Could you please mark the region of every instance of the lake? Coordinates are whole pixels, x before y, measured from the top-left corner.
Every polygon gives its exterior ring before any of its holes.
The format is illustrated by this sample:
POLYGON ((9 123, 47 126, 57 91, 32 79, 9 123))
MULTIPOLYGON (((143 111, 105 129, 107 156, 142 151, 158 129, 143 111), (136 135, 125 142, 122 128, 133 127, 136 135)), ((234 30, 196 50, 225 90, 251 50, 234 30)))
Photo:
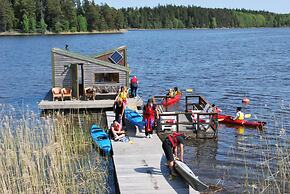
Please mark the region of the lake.
MULTIPOLYGON (((203 95, 206 99, 220 107, 224 113, 234 115, 236 106, 243 106, 244 112, 252 114, 252 119, 259 119, 267 122, 267 129, 261 130, 242 128, 232 128, 220 124, 218 140, 201 140, 192 142, 185 148, 185 161, 201 179, 208 183, 224 187, 224 192, 242 192, 245 185, 250 187, 262 177, 269 178, 263 162, 267 159, 271 159, 271 166, 275 168, 277 162, 274 157, 277 145, 288 146, 289 139, 290 87, 290 28, 265 28, 261 29, 170 30, 133 31, 123 34, 75 35, 0 37, 0 104, 12 104, 18 109, 28 108, 38 112, 37 103, 44 97, 51 87, 51 60, 50 50, 55 47, 62 48, 68 43, 70 51, 93 55, 123 45, 128 46, 128 62, 131 68, 131 75, 137 75, 140 82, 139 94, 145 100, 154 95, 162 95, 170 88, 177 86, 184 91, 188 88, 192 88, 195 94, 203 95), (243 97, 247 96, 252 102, 246 106, 241 103, 243 97)), ((181 100, 180 107, 185 103, 181 100)))

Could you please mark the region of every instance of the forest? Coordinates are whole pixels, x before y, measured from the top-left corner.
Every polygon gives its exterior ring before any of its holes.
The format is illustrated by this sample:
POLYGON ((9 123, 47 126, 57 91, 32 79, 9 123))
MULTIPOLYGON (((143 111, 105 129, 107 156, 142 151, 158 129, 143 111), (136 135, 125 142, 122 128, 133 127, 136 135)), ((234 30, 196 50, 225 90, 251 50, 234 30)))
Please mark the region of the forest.
POLYGON ((214 28, 237 28, 260 27, 290 27, 290 14, 278 14, 265 11, 257 11, 241 9, 215 9, 192 6, 159 5, 155 7, 127 8, 116 9, 105 4, 98 4, 91 0, 0 0, 0 32, 40 33, 55 32, 53 33, 68 32, 83 32, 104 31, 124 29, 158 29, 165 28, 169 29, 214 28))

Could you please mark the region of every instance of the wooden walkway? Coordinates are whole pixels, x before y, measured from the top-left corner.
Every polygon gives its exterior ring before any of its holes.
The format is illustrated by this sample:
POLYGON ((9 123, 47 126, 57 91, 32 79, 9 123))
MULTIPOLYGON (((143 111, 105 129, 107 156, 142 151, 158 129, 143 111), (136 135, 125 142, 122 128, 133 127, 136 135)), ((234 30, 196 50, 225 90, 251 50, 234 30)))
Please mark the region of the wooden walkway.
MULTIPOLYGON (((113 108, 114 100, 90 100, 86 101, 80 100, 72 100, 58 101, 42 100, 38 105, 39 109, 44 110, 51 110, 78 109, 98 109, 109 108, 113 108)), ((128 101, 128 106, 132 108, 139 107, 143 106, 143 100, 139 97, 137 98, 130 98, 126 101, 128 101)))
MULTIPOLYGON (((198 193, 198 192, 190 188, 181 178, 177 178, 174 180, 169 180, 169 171, 166 165, 166 159, 163 153, 161 141, 155 133, 151 139, 145 138, 145 134, 127 123, 128 134, 130 138, 130 142, 112 142, 113 150, 113 158, 117 177, 117 181, 120 193, 125 194, 162 193, 166 194, 177 193, 181 194, 198 193)), ((114 119, 114 112, 106 112, 107 116, 108 128, 114 119)))

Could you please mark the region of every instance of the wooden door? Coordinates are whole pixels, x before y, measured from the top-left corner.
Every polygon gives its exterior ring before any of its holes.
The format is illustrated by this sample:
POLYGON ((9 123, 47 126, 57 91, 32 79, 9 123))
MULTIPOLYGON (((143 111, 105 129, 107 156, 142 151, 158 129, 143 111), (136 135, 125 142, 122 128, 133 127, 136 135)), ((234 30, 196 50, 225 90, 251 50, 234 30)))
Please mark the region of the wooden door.
POLYGON ((78 64, 71 64, 70 68, 71 72, 71 76, 72 88, 72 96, 77 99, 79 99, 79 92, 78 77, 78 64))

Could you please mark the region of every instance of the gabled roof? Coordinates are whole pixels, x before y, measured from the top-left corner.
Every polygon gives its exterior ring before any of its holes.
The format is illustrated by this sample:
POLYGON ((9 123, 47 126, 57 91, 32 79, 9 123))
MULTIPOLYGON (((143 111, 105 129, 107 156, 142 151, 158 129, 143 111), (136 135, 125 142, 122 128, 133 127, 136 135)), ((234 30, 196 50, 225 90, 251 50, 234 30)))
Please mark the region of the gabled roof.
POLYGON ((72 58, 73 58, 85 61, 106 67, 118 70, 120 70, 128 72, 130 71, 128 67, 126 67, 119 65, 104 61, 92 58, 93 57, 86 56, 76 53, 71 52, 66 50, 57 48, 53 48, 51 52, 62 55, 72 58))

